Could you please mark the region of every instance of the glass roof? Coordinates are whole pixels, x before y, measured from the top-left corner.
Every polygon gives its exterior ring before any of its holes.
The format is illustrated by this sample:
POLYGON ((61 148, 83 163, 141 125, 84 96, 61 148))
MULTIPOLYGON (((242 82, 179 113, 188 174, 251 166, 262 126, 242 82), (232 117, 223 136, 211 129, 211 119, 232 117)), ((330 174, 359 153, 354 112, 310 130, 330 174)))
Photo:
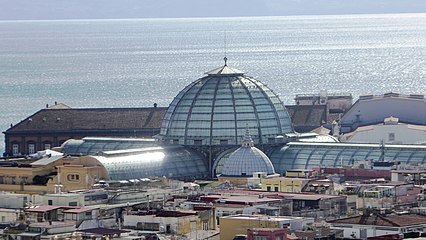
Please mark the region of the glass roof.
POLYGON ((166 146, 164 147, 148 147, 139 149, 112 151, 104 152, 102 156, 93 156, 105 167, 109 174, 111 180, 126 180, 158 176, 157 177, 165 176, 171 178, 188 179, 203 178, 208 177, 208 168, 206 162, 201 155, 193 151, 187 149, 182 146, 166 146))
POLYGON ((80 140, 71 139, 63 143, 62 148, 62 152, 66 155, 78 156, 83 155, 97 155, 104 151, 118 150, 129 149, 136 149, 146 147, 153 147, 158 146, 157 142, 153 139, 143 139, 121 138, 101 138, 87 137, 80 140))
POLYGON ((164 117, 160 134, 160 138, 167 143, 186 145, 221 145, 226 144, 239 145, 247 127, 250 129, 255 144, 264 144, 279 135, 292 132, 292 124, 286 109, 276 94, 263 83, 245 75, 241 71, 234 69, 221 69, 210 72, 207 76, 192 82, 176 96, 170 105, 164 117))
POLYGON ((111 138, 100 138, 88 137, 81 140, 68 140, 62 146, 64 155, 72 155, 76 156, 85 155, 90 155, 97 159, 106 169, 112 181, 113 180, 125 180, 152 177, 160 177, 165 176, 171 178, 187 179, 204 178, 209 176, 208 169, 206 161, 201 154, 181 146, 160 146, 152 139, 111 138))
POLYGON ((426 146, 418 145, 387 145, 383 146, 379 144, 356 144, 334 143, 309 143, 291 142, 284 146, 276 149, 270 154, 270 158, 277 172, 282 173, 289 169, 309 169, 322 166, 332 167, 336 167, 342 164, 346 166, 356 164, 357 161, 367 160, 380 161, 383 152, 383 161, 390 161, 396 160, 404 164, 418 163, 421 164, 426 164, 426 146))

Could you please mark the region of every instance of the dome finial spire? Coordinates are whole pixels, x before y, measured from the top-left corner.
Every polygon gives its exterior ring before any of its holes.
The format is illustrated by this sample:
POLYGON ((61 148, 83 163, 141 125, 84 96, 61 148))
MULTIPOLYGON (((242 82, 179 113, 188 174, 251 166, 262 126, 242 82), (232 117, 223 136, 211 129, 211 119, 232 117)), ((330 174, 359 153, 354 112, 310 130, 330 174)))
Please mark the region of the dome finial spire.
POLYGON ((243 136, 242 146, 245 147, 253 147, 254 145, 254 143, 250 134, 249 128, 247 123, 246 125, 246 130, 244 138, 243 136))
POLYGON ((225 29, 224 36, 224 62, 225 62, 224 66, 227 66, 227 40, 226 31, 225 29))

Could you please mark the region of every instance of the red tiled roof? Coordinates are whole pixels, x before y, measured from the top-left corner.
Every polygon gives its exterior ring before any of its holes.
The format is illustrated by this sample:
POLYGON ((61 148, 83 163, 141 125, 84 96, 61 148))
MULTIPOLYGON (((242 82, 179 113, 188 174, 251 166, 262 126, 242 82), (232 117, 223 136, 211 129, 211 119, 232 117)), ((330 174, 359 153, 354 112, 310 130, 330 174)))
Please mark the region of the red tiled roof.
POLYGON ((71 108, 67 109, 42 109, 9 129, 5 132, 36 131, 56 131, 79 130, 104 130, 141 129, 160 128, 163 117, 168 108, 163 107, 150 107, 148 108, 95 108, 75 109, 71 108))
POLYGON ((81 208, 69 209, 62 212, 67 213, 80 213, 94 210, 95 209, 97 208, 82 207, 81 208))
POLYGON ((72 209, 76 207, 64 206, 58 206, 44 205, 42 206, 38 206, 31 208, 26 208, 25 211, 30 212, 43 212, 55 210, 60 209, 72 209))

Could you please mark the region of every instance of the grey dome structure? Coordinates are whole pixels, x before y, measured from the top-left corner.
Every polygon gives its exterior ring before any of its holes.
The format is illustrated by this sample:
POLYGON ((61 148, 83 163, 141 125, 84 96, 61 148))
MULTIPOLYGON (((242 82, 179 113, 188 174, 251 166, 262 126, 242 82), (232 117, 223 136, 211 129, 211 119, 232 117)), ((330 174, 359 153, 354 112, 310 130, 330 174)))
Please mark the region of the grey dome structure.
POLYGON ((241 147, 234 151, 224 163, 221 174, 222 176, 239 177, 252 177, 254 172, 266 172, 268 175, 275 174, 275 171, 272 163, 268 157, 260 150, 254 146, 253 141, 247 128, 246 134, 244 137, 241 147))
POLYGON ((275 137, 293 131, 291 120, 286 109, 281 101, 275 93, 263 83, 251 77, 246 76, 242 71, 226 66, 226 60, 224 66, 208 72, 206 76, 191 83, 178 94, 171 103, 163 119, 161 131, 158 137, 163 143, 170 144, 207 146, 228 145, 239 145, 239 141, 244 135, 246 125, 253 130, 252 135, 255 144, 266 144, 273 141, 275 137))

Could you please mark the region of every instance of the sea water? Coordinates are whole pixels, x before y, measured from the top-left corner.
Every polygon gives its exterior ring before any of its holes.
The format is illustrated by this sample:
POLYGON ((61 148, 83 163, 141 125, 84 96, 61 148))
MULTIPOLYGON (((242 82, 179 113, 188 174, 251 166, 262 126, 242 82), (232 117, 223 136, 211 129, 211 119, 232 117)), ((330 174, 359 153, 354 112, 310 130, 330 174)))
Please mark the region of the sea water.
MULTIPOLYGON (((223 18, 94 20, 18 21, 0 21, 0 129, 3 131, 49 104, 60 102, 75 108, 92 107, 149 107, 156 103, 160 106, 167 106, 178 92, 191 82, 203 76, 205 72, 224 64, 222 59, 226 55, 230 66, 237 68, 265 83, 278 94, 285 104, 292 104, 295 94, 327 92, 332 93, 352 93, 354 97, 365 94, 382 94, 388 92, 396 92, 406 94, 426 94, 426 14, 388 14, 377 15, 311 16, 223 18)), ((0 152, 4 150, 4 140, 0 138, 0 152)))

